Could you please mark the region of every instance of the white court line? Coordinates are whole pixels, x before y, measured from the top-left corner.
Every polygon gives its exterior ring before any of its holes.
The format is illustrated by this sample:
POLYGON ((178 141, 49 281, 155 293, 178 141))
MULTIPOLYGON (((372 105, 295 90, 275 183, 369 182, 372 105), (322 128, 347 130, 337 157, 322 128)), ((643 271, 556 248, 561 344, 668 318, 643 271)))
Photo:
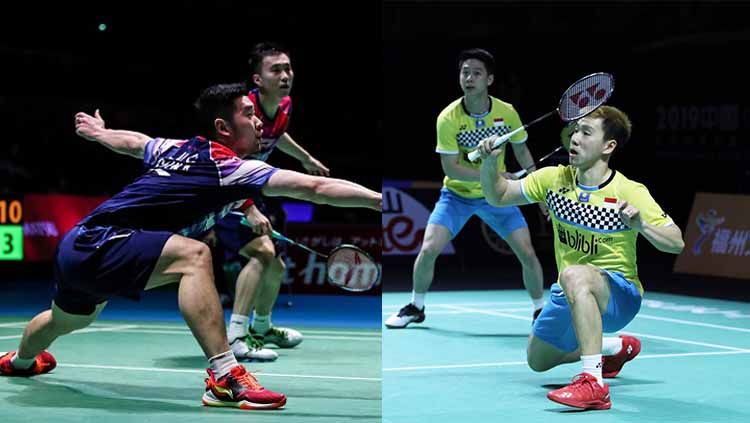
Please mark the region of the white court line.
MULTIPOLYGON (((177 373, 205 374, 205 370, 187 369, 156 368, 146 367, 117 366, 101 365, 75 364, 62 364, 58 363, 57 367, 83 368, 90 369, 115 370, 132 371, 158 372, 177 373)), ((381 382, 382 378, 353 377, 345 376, 313 375, 288 374, 268 373, 260 371, 251 372, 262 377, 278 377, 301 378, 326 379, 339 380, 368 381, 381 382)), ((5 352, 0 352, 0 355, 5 354, 5 352)))
MULTIPOLYGON (((302 329, 303 334, 312 334, 329 335, 333 336, 338 335, 350 335, 366 337, 370 336, 373 337, 381 337, 381 332, 376 330, 364 331, 347 331, 325 330, 306 330, 302 329)), ((188 327, 183 325, 150 325, 139 324, 135 326, 139 329, 152 330, 157 330, 159 329, 179 331, 180 330, 188 332, 190 331, 188 327)))
MULTIPOLYGON (((654 335, 634 333, 626 330, 625 333, 631 333, 638 336, 675 342, 680 343, 704 346, 708 347, 738 351, 746 351, 741 348, 700 342, 675 338, 662 337, 654 335)), ((503 313, 485 310, 473 309, 465 307, 459 307, 451 306, 452 308, 461 310, 466 312, 505 317, 529 321, 533 319, 531 317, 519 316, 503 313)))
POLYGON ((678 319, 668 318, 656 316, 645 314, 638 314, 635 318, 640 318, 663 321, 688 325, 706 327, 735 331, 744 332, 750 333, 750 329, 730 326, 712 324, 700 322, 678 319))
MULTIPOLYGON (((432 303, 428 304, 432 307, 457 306, 485 306, 498 305, 529 305, 531 308, 531 300, 527 301, 500 302, 461 303, 449 303, 451 304, 443 303, 432 303)), ((399 309, 404 306, 402 305, 382 305, 382 308, 392 308, 399 309)))
MULTIPOLYGON (((458 364, 446 365, 424 366, 401 367, 389 368, 384 368, 382 372, 398 372, 403 371, 426 370, 464 369, 469 368, 494 367, 499 367, 521 365, 526 365, 527 361, 516 361, 512 362, 479 363, 471 364, 458 364)), ((750 353, 750 350, 739 350, 735 351, 702 352, 688 353, 661 354, 645 355, 639 355, 637 359, 673 358, 680 357, 710 356, 723 355, 746 354, 750 353)))
MULTIPOLYGON (((119 326, 114 326, 102 328, 88 328, 74 331, 69 334, 78 334, 96 332, 122 331, 132 328, 136 328, 138 325, 117 325, 119 326)), ((18 339, 22 337, 22 333, 17 335, 0 336, 0 340, 11 339, 18 339)))
POLYGON ((495 316, 504 317, 521 320, 527 321, 531 321, 532 317, 519 316, 517 315, 507 313, 476 309, 465 307, 445 304, 441 306, 462 312, 475 313, 495 316))
POLYGON ((25 326, 30 320, 29 321, 17 322, 9 322, 0 324, 0 327, 5 327, 12 328, 21 326, 25 326))
MULTIPOLYGON (((459 311, 444 311, 440 310, 436 311, 434 310, 430 310, 431 311, 427 312, 430 316, 439 315, 456 315, 463 314, 463 312, 459 311)), ((395 310, 389 311, 383 310, 382 315, 385 316, 389 316, 397 312, 399 310, 395 310)))
POLYGON ((746 349, 735 347, 707 343, 687 340, 675 338, 659 336, 633 332, 629 331, 625 331, 622 333, 630 334, 641 337, 674 342, 677 343, 696 345, 728 350, 744 352, 745 351, 750 351, 746 349))
MULTIPOLYGON (((430 315, 452 315, 461 314, 465 312, 458 310, 431 310, 427 313, 430 315)), ((488 311, 499 312, 529 312, 533 311, 531 307, 526 307, 522 308, 511 308, 493 309, 488 311)), ((391 310, 391 312, 383 311, 382 315, 389 315, 393 313, 391 310)), ((446 307, 444 304, 442 307, 446 307)))
MULTIPOLYGON (((186 330, 162 330, 140 329, 128 329, 119 331, 122 333, 149 334, 185 335, 193 336, 191 332, 186 330)), ((381 342, 381 337, 359 337, 337 336, 323 336, 311 335, 313 336, 304 335, 304 339, 316 339, 339 340, 369 341, 381 342)))
MULTIPOLYGON (((333 331, 319 330, 302 330, 303 334, 307 338, 316 338, 311 336, 306 336, 307 334, 335 336, 343 335, 349 335, 361 337, 381 338, 381 333, 378 331, 333 331)), ((142 329, 156 333, 162 333, 157 330, 166 330, 165 334, 171 333, 170 330, 176 332, 183 331, 190 334, 189 328, 181 325, 148 325, 138 324, 136 325, 128 325, 133 328, 142 329)), ((122 328, 122 324, 93 323, 89 328, 122 328)), ((23 328, 28 324, 28 320, 24 322, 11 322, 0 325, 0 327, 13 328, 23 328)), ((124 332, 136 332, 129 329, 124 332)), ((316 339, 329 339, 324 337, 320 337, 316 339)), ((347 339, 345 338, 335 338, 338 339, 347 339)))

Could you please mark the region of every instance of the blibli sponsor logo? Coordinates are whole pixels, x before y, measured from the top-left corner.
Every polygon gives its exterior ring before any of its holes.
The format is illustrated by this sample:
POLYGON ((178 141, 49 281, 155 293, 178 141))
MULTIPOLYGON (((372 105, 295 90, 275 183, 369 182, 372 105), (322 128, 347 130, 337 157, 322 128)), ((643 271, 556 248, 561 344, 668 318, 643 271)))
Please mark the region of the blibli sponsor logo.
POLYGON ((593 234, 589 235, 584 235, 577 231, 569 231, 558 224, 558 236, 561 243, 573 249, 589 255, 597 255, 599 243, 593 234))

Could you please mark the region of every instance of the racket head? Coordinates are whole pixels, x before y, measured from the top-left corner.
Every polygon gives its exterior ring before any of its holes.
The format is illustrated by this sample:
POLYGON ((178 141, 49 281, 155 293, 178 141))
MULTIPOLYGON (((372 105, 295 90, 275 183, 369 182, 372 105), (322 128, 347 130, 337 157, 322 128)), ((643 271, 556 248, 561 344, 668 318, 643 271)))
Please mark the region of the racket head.
POLYGON ((372 288, 379 282, 381 274, 381 269, 372 257, 372 256, 357 246, 349 244, 342 244, 331 251, 327 260, 326 272, 329 283, 347 291, 360 292, 366 291, 372 288))
POLYGON ((563 121, 568 122, 577 120, 589 114, 602 105, 606 103, 613 93, 615 86, 614 76, 608 73, 602 72, 598 72, 586 76, 573 83, 562 95, 558 108, 558 113, 563 121))

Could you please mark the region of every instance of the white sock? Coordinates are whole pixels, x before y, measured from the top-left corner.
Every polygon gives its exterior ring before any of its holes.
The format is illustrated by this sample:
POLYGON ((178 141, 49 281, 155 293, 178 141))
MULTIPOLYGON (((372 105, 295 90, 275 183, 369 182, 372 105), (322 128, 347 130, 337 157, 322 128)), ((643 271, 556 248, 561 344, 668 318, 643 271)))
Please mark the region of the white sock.
POLYGON ((255 332, 261 334, 265 334, 271 327, 271 314, 265 315, 258 315, 254 310, 253 315, 253 322, 252 326, 255 332))
POLYGON ((418 293, 414 290, 412 293, 412 304, 414 304, 420 310, 424 308, 424 302, 426 294, 427 293, 418 293))
POLYGON ((604 337, 602 341, 602 355, 608 356, 617 354, 621 351, 622 347, 622 338, 618 337, 604 337))
POLYGON ((212 357, 209 360, 210 369, 212 370, 217 380, 229 373, 232 368, 238 365, 235 357, 230 348, 230 350, 212 357))
POLYGON ((12 366, 16 369, 21 370, 25 370, 30 368, 34 364, 35 360, 36 357, 29 359, 20 359, 17 353, 16 353, 11 361, 12 366))
POLYGON ((536 299, 532 299, 532 300, 534 307, 534 311, 543 308, 543 307, 545 303, 543 295, 542 297, 536 299))
POLYGON ((596 354, 594 355, 581 355, 581 359, 583 363, 583 372, 588 373, 595 377, 596 377, 598 383, 602 386, 604 385, 602 375, 602 354, 596 354))
POLYGON ((244 337, 247 335, 247 330, 249 317, 245 315, 235 314, 233 313, 230 318, 230 321, 227 336, 230 343, 236 339, 244 337))

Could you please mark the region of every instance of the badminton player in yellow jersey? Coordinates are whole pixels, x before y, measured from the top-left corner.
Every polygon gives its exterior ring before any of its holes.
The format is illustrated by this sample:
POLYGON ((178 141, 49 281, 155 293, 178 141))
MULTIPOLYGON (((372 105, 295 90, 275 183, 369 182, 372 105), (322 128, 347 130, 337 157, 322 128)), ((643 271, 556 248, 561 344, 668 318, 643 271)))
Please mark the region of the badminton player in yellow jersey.
MULTIPOLYGON (((475 149, 480 141, 496 134, 502 135, 522 126, 520 119, 513 106, 488 95, 488 88, 494 81, 494 57, 482 48, 462 51, 459 57, 459 82, 464 95, 446 107, 439 115, 437 121, 437 147, 445 177, 440 197, 429 218, 421 248, 414 265, 412 301, 386 320, 385 325, 390 328, 402 328, 411 323, 421 323, 425 317, 424 299, 433 279, 436 259, 451 239, 457 235, 470 217, 476 214, 507 242, 521 263, 524 285, 534 304, 534 318, 540 313, 543 303, 543 275, 541 266, 533 248, 526 222, 518 207, 495 207, 488 204, 483 197, 479 181, 479 164, 468 161, 467 154, 475 149)), ((518 162, 525 168, 533 166, 534 161, 526 145, 527 132, 521 131, 510 139, 514 154, 518 162)), ((505 171, 504 149, 494 161, 501 171, 505 171)))
POLYGON ((661 251, 678 255, 684 247, 681 231, 653 199, 644 185, 630 180, 609 166, 609 159, 616 150, 628 141, 632 129, 628 116, 614 107, 603 106, 578 121, 571 139, 568 166, 546 167, 531 174, 523 180, 507 180, 498 168, 495 160, 486 160, 500 153, 491 149, 492 140, 485 140, 479 147, 483 160, 480 171, 481 190, 490 204, 501 206, 546 202, 553 222, 555 253, 559 276, 557 282, 552 285, 550 298, 534 324, 527 351, 527 364, 535 371, 545 371, 563 363, 583 360, 583 372, 575 377, 570 385, 547 393, 550 400, 570 406, 585 409, 609 409, 611 405, 608 386, 603 383, 602 377, 614 377, 626 362, 633 359, 640 350, 640 340, 630 336, 602 338, 603 332, 614 332, 623 328, 634 318, 640 308, 643 288, 637 273, 636 258, 636 241, 639 234, 661 251))

